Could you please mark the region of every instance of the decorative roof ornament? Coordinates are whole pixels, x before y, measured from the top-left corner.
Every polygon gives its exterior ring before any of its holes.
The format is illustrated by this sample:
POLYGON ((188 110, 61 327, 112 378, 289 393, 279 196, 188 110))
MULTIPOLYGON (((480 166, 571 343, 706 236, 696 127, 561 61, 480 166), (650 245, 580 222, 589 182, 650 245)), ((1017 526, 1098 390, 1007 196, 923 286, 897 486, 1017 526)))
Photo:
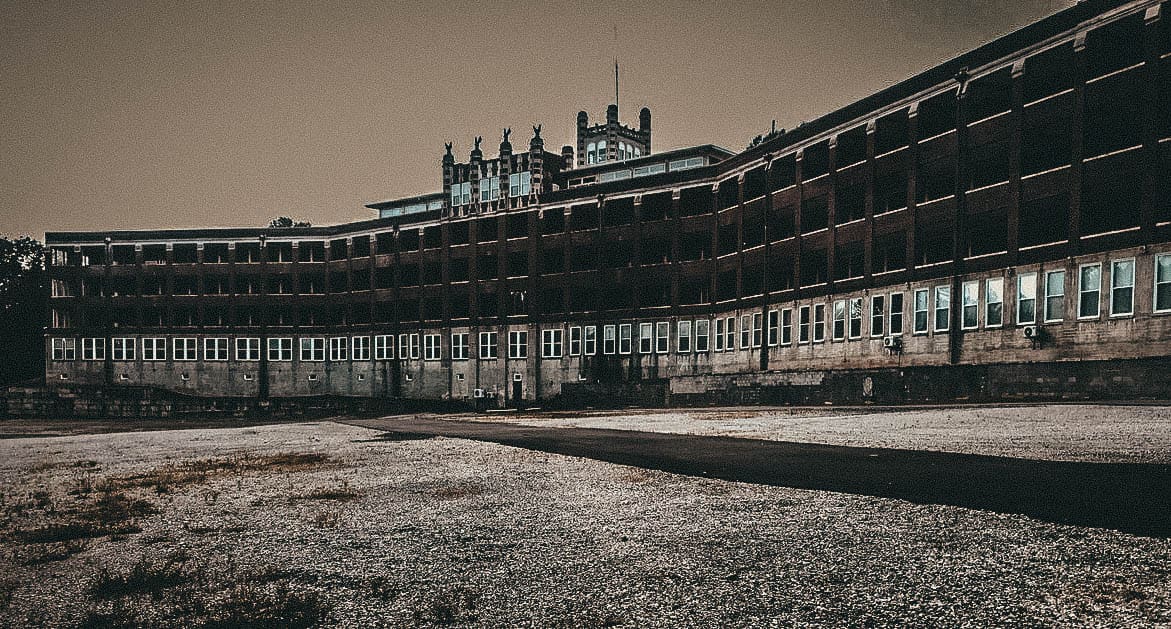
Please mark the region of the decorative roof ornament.
POLYGON ((534 140, 538 140, 542 139, 540 136, 542 125, 538 124, 533 126, 534 140))

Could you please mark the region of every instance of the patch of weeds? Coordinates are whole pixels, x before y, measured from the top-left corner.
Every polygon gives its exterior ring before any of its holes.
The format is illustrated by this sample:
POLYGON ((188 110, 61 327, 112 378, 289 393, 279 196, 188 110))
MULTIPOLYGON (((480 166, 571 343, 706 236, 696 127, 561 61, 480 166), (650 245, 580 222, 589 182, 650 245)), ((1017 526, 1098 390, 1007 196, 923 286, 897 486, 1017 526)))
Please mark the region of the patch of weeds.
POLYGON ((311 521, 314 526, 321 529, 333 529, 337 528, 340 520, 340 512, 335 510, 322 510, 313 515, 311 521))
POLYGON ((366 578, 363 587, 374 597, 384 601, 393 601, 398 599, 402 595, 402 590, 396 582, 386 577, 381 576, 366 578))
POLYGON ((224 629, 242 627, 265 628, 285 628, 298 629, 323 625, 329 618, 331 606, 318 591, 294 587, 290 582, 280 582, 271 587, 260 587, 249 584, 239 584, 227 590, 201 626, 208 629, 224 629))
POLYGON ((92 595, 99 600, 110 600, 134 594, 148 594, 155 598, 159 598, 164 590, 181 585, 198 576, 186 566, 186 555, 171 556, 162 562, 157 563, 141 560, 125 572, 114 572, 104 569, 99 572, 91 588, 92 595))
POLYGON ((480 495, 484 493, 484 489, 477 484, 469 482, 457 482, 452 484, 437 488, 432 493, 434 497, 443 500, 452 500, 480 495))
POLYGON ((418 623, 429 622, 444 625, 477 621, 476 609, 477 595, 473 592, 465 588, 457 588, 437 593, 423 608, 414 610, 414 620, 418 623))
POLYGON ((267 455, 246 454, 227 457, 211 458, 166 465, 144 473, 115 478, 110 480, 121 487, 137 487, 151 489, 160 494, 165 494, 189 485, 204 483, 213 478, 233 474, 252 472, 285 472, 298 471, 322 465, 331 461, 327 455, 319 453, 279 453, 267 455))
POLYGON ((117 525, 107 525, 91 522, 76 522, 54 523, 39 527, 14 531, 14 537, 23 542, 45 544, 59 542, 63 542, 121 534, 128 534, 141 532, 141 528, 131 523, 125 523, 117 525))
POLYGON ((182 526, 186 532, 196 535, 205 535, 215 533, 236 533, 245 531, 246 527, 242 524, 230 524, 226 525, 218 524, 211 524, 209 525, 189 523, 185 522, 182 526))
POLYGON ((34 566, 54 562, 61 561, 84 551, 88 548, 88 539, 80 538, 67 541, 26 547, 20 555, 20 563, 25 566, 34 566))
POLYGON ((141 532, 141 528, 134 522, 136 518, 157 513, 157 508, 150 502, 129 496, 121 492, 103 492, 96 501, 77 510, 66 514, 66 518, 57 520, 44 525, 13 530, 11 534, 13 538, 28 543, 40 543, 44 544, 70 541, 112 535, 122 535, 141 532))
POLYGON ((639 468, 628 469, 621 477, 621 480, 631 483, 643 483, 651 481, 656 478, 655 474, 647 470, 639 468))
POLYGON ((360 498, 363 495, 358 491, 350 487, 348 481, 343 481, 341 485, 332 487, 318 487, 311 490, 300 496, 293 496, 290 500, 317 500, 350 501, 360 498))

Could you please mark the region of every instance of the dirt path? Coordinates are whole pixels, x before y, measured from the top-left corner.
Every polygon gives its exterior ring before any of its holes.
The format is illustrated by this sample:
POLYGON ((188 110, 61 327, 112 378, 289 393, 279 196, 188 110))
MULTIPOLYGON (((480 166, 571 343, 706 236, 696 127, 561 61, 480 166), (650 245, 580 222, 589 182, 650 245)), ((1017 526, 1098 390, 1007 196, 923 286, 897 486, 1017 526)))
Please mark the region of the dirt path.
POLYGON ((754 483, 900 499, 923 504, 942 504, 1007 513, 1017 513, 1056 523, 1109 528, 1140 535, 1171 537, 1171 465, 1161 464, 1052 461, 927 451, 837 446, 737 438, 582 428, 557 428, 402 417, 347 421, 354 425, 387 431, 381 438, 390 441, 418 438, 443 437, 468 439, 682 474, 754 483))

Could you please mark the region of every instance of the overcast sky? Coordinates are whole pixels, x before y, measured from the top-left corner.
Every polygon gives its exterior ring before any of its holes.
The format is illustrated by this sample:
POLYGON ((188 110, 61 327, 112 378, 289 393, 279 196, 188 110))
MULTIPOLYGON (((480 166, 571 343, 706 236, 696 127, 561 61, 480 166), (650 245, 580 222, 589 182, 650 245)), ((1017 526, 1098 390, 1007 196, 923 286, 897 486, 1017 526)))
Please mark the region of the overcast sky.
POLYGON ((0 2, 0 233, 42 236, 45 231, 264 225, 279 214, 328 225, 373 216, 362 203, 439 190, 443 141, 454 141, 457 158, 465 161, 474 135, 483 135, 485 152, 494 156, 502 127, 513 127, 513 146, 527 146, 532 124, 542 123, 548 151, 573 142, 577 110, 601 120, 613 93, 613 56, 621 62, 621 119, 635 125, 640 106, 652 108, 655 151, 711 142, 738 151, 774 120, 785 129, 826 113, 1073 3, 1063 0, 916 0, 717 2, 574 2, 539 4, 516 2, 117 2, 0 2))

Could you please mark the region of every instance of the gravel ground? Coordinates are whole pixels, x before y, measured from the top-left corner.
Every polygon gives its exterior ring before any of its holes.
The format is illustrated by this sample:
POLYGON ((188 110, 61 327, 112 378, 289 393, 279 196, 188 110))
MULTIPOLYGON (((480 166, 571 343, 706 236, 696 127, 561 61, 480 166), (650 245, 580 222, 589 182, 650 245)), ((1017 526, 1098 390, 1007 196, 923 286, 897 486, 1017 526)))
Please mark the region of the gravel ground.
POLYGON ((1022 407, 975 406, 930 408, 920 410, 839 408, 700 409, 683 411, 633 410, 617 412, 528 414, 494 414, 487 416, 462 416, 458 419, 504 422, 543 426, 599 428, 702 435, 712 435, 848 446, 914 449, 1052 460, 1171 463, 1171 407, 1142 405, 1050 405, 1022 407))
MULTIPOLYGON (((1053 525, 1018 516, 860 496, 744 484, 682 476, 465 440, 374 441, 379 432, 326 422, 231 429, 206 429, 0 440, 0 494, 9 514, 0 526, 0 626, 72 626, 91 612, 127 608, 154 625, 199 624, 166 618, 167 594, 134 594, 98 601, 93 586, 102 571, 124 572, 143 558, 157 562, 181 552, 194 564, 220 574, 257 574, 275 568, 295 590, 320 594, 328 607, 328 624, 353 627, 438 625, 695 627, 825 625, 1048 625, 1139 626, 1171 623, 1171 540, 1136 537, 1113 531, 1053 525), (326 461, 296 469, 241 469, 160 492, 140 486, 125 491, 159 510, 134 519, 142 531, 96 537, 77 553, 60 560, 23 566, 39 545, 20 541, 14 534, 83 500, 77 487, 137 477, 197 460, 288 454, 326 454, 326 461)), ((800 434, 834 434, 808 426, 800 434)))

